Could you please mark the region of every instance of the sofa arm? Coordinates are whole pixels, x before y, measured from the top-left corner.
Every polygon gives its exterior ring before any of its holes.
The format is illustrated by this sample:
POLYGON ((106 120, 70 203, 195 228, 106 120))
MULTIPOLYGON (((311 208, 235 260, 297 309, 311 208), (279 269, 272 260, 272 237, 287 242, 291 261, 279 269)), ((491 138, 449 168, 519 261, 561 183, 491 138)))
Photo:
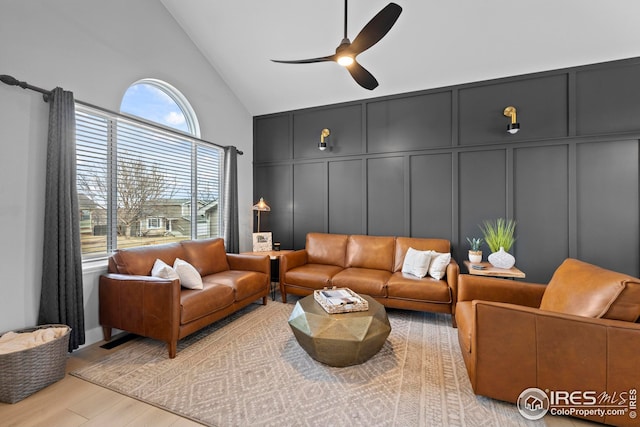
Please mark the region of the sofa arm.
POLYGON ((451 306, 452 321, 455 327, 455 306, 457 301, 458 287, 458 281, 460 269, 458 264, 452 257, 448 266, 447 266, 445 278, 451 292, 451 300, 452 308, 451 306))
POLYGON ((547 285, 534 283, 515 281, 498 278, 461 274, 458 278, 458 302, 478 300, 508 303, 525 306, 538 308, 547 285))
POLYGON ((180 320, 180 283, 178 279, 172 280, 153 277, 109 273, 99 277, 99 321, 105 332, 105 339, 110 339, 110 329, 115 328, 157 339, 167 342, 178 339, 180 320))
MULTIPOLYGON (((475 373, 472 383, 475 393, 500 400, 515 402, 522 391, 533 386, 542 390, 594 392, 598 395, 618 396, 617 403, 640 383, 640 372, 635 366, 640 347, 640 324, 613 320, 590 318, 545 311, 533 308, 487 301, 473 301, 474 316, 471 349, 475 373)), ((629 416, 607 417, 589 417, 590 420, 615 425, 629 424, 629 416)))
POLYGON ((270 273, 271 265, 269 256, 265 255, 264 256, 241 254, 235 254, 227 253, 227 259, 231 270, 254 271, 264 273, 270 278, 270 273))
POLYGON ((281 264, 280 269, 281 277, 284 277, 284 273, 294 268, 307 264, 308 260, 307 255, 307 250, 303 249, 299 250, 285 254, 281 259, 281 264))

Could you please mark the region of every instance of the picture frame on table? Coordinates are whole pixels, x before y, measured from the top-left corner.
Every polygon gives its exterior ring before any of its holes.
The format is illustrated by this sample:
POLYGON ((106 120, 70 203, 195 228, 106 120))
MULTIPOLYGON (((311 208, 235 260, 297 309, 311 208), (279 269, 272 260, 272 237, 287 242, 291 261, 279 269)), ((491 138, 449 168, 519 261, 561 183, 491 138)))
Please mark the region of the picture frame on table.
POLYGON ((272 243, 272 232, 260 232, 258 233, 253 233, 253 252, 264 252, 273 250, 272 243))

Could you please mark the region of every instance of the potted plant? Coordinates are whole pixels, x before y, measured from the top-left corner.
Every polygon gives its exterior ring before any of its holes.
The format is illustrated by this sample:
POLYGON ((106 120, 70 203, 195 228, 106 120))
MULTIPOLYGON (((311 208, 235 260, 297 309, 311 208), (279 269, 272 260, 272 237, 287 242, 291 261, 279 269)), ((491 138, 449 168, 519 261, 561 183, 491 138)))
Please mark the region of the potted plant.
POLYGON ((516 220, 499 218, 492 221, 486 219, 480 227, 483 233, 484 239, 492 253, 489 255, 488 260, 493 266, 500 268, 509 269, 515 264, 515 259, 512 255, 508 253, 516 239, 514 235, 516 223, 516 220))
POLYGON ((470 262, 476 264, 482 262, 482 250, 480 249, 483 239, 476 237, 470 238, 468 237, 466 238, 470 245, 470 248, 468 254, 468 258, 470 262))

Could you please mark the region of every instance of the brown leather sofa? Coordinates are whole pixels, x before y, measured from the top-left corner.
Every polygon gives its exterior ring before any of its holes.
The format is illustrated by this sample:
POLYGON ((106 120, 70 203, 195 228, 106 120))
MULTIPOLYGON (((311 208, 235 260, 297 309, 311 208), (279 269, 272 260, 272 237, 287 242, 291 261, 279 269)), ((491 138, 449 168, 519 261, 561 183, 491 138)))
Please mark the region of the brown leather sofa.
MULTIPOLYGON (((548 285, 460 274, 456 316, 459 342, 472 387, 476 394, 515 403, 522 392, 528 388, 574 393, 569 403, 580 409, 592 408, 591 397, 582 392, 594 392, 598 405, 611 404, 618 409, 628 407, 626 415, 591 416, 585 413, 565 414, 613 425, 640 425, 640 421, 629 416, 630 391, 640 388, 640 370, 638 366, 640 355, 640 324, 636 323, 640 315, 640 279, 608 270, 574 259, 567 259, 557 269, 548 285)), ((566 401, 555 402, 551 399, 551 406, 566 401)))
POLYGON ((99 285, 99 321, 102 326, 105 340, 110 341, 113 328, 167 342, 170 359, 176 356, 178 340, 248 305, 261 297, 265 306, 270 288, 270 259, 266 257, 225 253, 223 239, 205 239, 117 250, 109 259, 108 274, 100 276, 99 285), (177 257, 193 265, 202 277, 203 289, 187 289, 182 287, 179 279, 172 280, 152 277, 151 272, 156 258, 172 266, 177 257))
POLYGON ((295 251, 282 257, 280 265, 280 286, 283 302, 286 302, 286 294, 307 295, 318 289, 326 287, 347 287, 357 293, 369 295, 387 307, 424 311, 451 313, 455 311, 459 266, 452 257, 447 267, 445 276, 438 280, 428 276, 421 279, 401 272, 405 255, 410 247, 420 251, 432 250, 441 253, 450 253, 450 241, 443 239, 435 239, 318 233, 309 233, 306 237, 305 249, 295 251))

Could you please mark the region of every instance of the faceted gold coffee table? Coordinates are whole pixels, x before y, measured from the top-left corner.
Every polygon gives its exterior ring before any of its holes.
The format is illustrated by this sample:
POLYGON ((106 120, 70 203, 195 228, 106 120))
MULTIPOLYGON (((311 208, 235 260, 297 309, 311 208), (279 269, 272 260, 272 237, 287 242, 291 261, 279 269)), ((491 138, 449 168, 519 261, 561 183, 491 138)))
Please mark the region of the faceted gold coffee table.
POLYGON ((377 353, 382 347, 391 331, 391 327, 384 307, 370 296, 360 295, 368 301, 369 310, 365 311, 335 314, 328 314, 314 299, 312 294, 297 302, 288 322, 300 346, 314 359, 325 364, 336 367, 343 367, 363 363, 377 353))

